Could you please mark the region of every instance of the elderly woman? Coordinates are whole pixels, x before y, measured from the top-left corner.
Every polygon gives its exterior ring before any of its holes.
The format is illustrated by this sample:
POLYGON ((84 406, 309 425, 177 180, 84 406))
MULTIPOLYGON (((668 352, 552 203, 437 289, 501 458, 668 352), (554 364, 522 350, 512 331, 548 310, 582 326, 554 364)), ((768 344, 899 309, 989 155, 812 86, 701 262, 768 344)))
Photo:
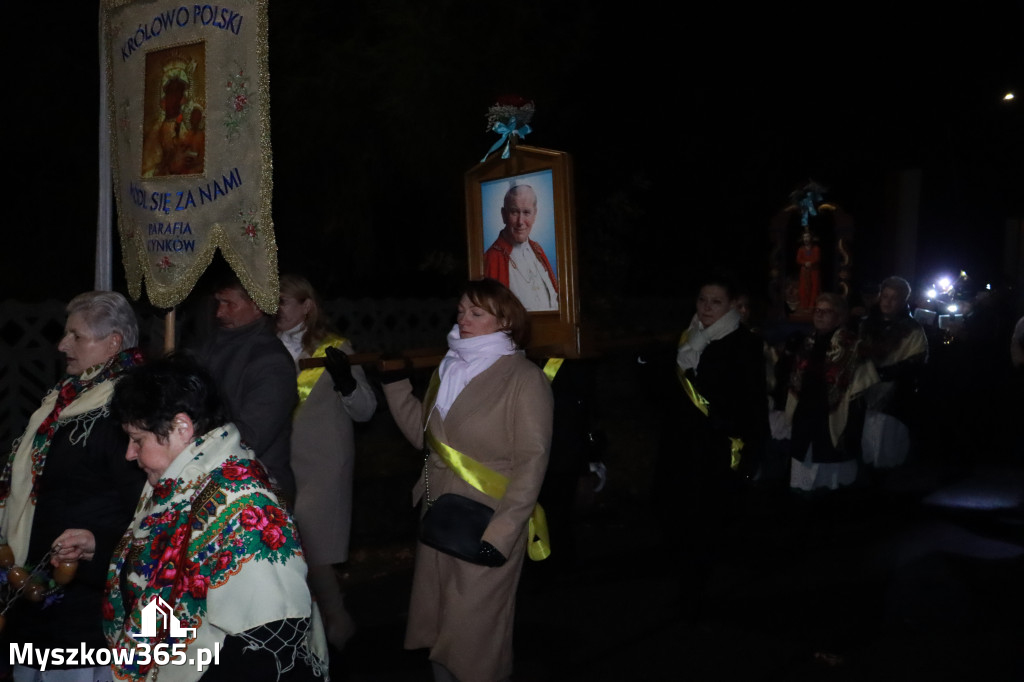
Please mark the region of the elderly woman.
MULTIPOLYGON (((496 280, 469 281, 458 304, 457 323, 448 335, 449 351, 436 372, 423 402, 413 397, 408 379, 389 383, 384 386, 389 407, 403 433, 415 447, 429 449, 422 476, 413 491, 413 503, 424 500, 421 539, 431 534, 432 519, 452 501, 475 508, 474 501, 494 510, 477 533, 468 533, 468 549, 457 559, 450 548, 436 549, 421 542, 418 546, 405 647, 411 649, 429 647, 435 679, 468 682, 492 682, 508 679, 512 671, 512 637, 516 589, 528 545, 533 559, 546 557, 539 515, 535 507, 547 465, 552 431, 553 403, 550 385, 542 372, 521 353, 528 331, 528 314, 515 296, 496 280)), ((471 517, 468 511, 452 517, 459 527, 471 517)))
POLYGON ((175 680, 276 680, 285 671, 304 678, 325 672, 325 660, 314 653, 309 639, 319 631, 311 623, 311 599, 305 581, 306 568, 294 523, 274 493, 266 469, 241 441, 238 429, 228 422, 211 378, 190 358, 171 356, 127 373, 115 392, 110 411, 127 432, 130 442, 125 457, 145 472, 147 481, 134 518, 115 550, 106 585, 107 598, 103 606, 103 627, 111 648, 135 650, 135 660, 119 659, 114 666, 117 678, 175 680), (153 626, 156 612, 168 608, 185 634, 153 626), (140 655, 161 645, 179 665, 166 665, 154 657, 152 664, 140 655), (217 663, 204 674, 194 666, 180 663, 189 660, 209 662, 214 657, 217 663))
POLYGON ((346 356, 353 353, 352 345, 344 338, 332 333, 315 291, 306 278, 285 274, 280 281, 281 290, 277 321, 278 335, 296 362, 308 358, 324 358, 326 366, 300 370, 297 377, 299 404, 294 416, 291 443, 291 467, 295 475, 297 491, 294 509, 295 519, 301 530, 304 550, 309 567, 309 583, 325 621, 329 641, 341 650, 354 631, 354 623, 346 610, 333 565, 348 560, 352 505, 352 490, 355 453, 353 422, 365 422, 374 415, 376 398, 361 368, 350 366, 346 356))
POLYGON ((860 324, 860 350, 862 355, 872 360, 878 372, 880 383, 869 388, 865 396, 867 408, 862 445, 862 455, 864 462, 881 470, 896 467, 905 461, 910 445, 910 435, 906 423, 912 411, 912 405, 918 382, 928 357, 928 343, 923 328, 911 315, 908 302, 912 288, 905 279, 893 276, 883 280, 880 285, 878 302, 860 324))
MULTIPOLYGON (((40 563, 48 554, 53 563, 80 561, 74 578, 62 588, 48 582, 46 591, 26 592, 15 602, 7 613, 11 642, 31 643, 36 650, 104 646, 100 617, 104 580, 111 551, 129 522, 145 479, 122 457, 128 440, 107 409, 116 383, 126 370, 140 363, 136 318, 126 298, 115 292, 88 292, 75 297, 67 306, 68 317, 58 349, 66 356, 67 376, 44 397, 40 408, 32 415, 23 436, 16 441, 0 476, 0 533, 10 548, 9 559, 18 567, 35 566, 37 576, 46 570, 40 563)), ((78 668, 82 680, 110 680, 110 668, 78 668)), ((39 671, 15 665, 15 680, 39 679, 39 671)))
POLYGON ((843 326, 848 314, 848 307, 844 299, 837 294, 825 293, 818 296, 813 309, 813 334, 805 340, 795 359, 786 409, 787 416, 792 425, 790 486, 797 490, 835 489, 852 484, 856 479, 864 410, 859 396, 879 379, 873 365, 860 357, 857 337, 843 326))

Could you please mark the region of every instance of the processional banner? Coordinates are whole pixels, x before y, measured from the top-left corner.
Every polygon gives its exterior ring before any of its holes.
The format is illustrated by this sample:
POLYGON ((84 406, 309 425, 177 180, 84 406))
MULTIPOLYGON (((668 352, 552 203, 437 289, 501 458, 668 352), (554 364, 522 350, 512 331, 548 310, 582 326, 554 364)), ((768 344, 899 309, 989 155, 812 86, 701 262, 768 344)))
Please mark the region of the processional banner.
POLYGON ((275 312, 279 295, 276 246, 271 215, 272 174, 267 57, 267 0, 233 0, 232 4, 188 4, 164 0, 103 0, 102 16, 108 107, 118 225, 130 294, 139 299, 144 280, 149 300, 158 307, 174 307, 189 294, 219 248, 257 304, 266 312, 275 312))

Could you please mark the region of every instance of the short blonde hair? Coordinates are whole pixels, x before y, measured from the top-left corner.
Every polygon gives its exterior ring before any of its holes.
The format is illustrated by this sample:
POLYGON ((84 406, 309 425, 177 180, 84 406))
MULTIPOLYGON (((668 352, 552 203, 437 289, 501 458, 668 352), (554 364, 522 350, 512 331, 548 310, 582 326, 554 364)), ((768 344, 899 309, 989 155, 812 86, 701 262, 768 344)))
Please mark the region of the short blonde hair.
POLYGON ((849 315, 849 307, 848 303, 844 297, 838 294, 829 292, 819 294, 815 302, 825 302, 831 304, 844 323, 849 315))
POLYGON ((302 276, 293 274, 285 274, 280 277, 280 293, 294 298, 300 303, 311 301, 310 310, 305 319, 306 330, 302 339, 302 344, 305 351, 312 354, 316 348, 332 331, 328 318, 323 312, 319 297, 309 280, 302 276))

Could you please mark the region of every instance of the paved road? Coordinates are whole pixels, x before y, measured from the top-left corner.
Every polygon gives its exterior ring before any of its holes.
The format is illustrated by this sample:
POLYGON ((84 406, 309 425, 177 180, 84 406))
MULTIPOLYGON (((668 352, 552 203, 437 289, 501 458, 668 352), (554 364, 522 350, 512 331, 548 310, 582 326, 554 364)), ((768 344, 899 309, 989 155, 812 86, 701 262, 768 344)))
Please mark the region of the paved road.
MULTIPOLYGON (((877 488, 866 488, 826 501, 799 500, 783 491, 749 490, 741 510, 712 559, 703 608, 698 614, 680 608, 691 595, 679 583, 678 571, 663 560, 665 552, 647 509, 632 496, 612 497, 581 513, 575 525, 578 552, 571 562, 529 565, 523 576, 517 608, 515 681, 560 680, 1022 680, 1024 669, 1024 473, 1014 468, 942 471, 932 467, 904 471, 877 488)), ((403 652, 401 645, 412 563, 410 535, 373 546, 368 536, 343 573, 360 631, 332 666, 335 679, 359 682, 430 680, 426 652, 403 652)))

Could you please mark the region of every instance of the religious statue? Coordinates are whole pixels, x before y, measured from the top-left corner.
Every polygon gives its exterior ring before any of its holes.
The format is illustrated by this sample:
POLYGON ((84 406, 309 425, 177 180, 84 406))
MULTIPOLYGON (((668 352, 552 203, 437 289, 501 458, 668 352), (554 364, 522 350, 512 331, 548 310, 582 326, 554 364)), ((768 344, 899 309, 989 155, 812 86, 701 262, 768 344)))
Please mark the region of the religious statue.
POLYGON ((797 249, 796 260, 799 267, 799 310, 808 311, 812 309, 820 291, 820 279, 821 251, 819 246, 814 243, 814 239, 810 230, 805 230, 801 237, 802 245, 797 249))

